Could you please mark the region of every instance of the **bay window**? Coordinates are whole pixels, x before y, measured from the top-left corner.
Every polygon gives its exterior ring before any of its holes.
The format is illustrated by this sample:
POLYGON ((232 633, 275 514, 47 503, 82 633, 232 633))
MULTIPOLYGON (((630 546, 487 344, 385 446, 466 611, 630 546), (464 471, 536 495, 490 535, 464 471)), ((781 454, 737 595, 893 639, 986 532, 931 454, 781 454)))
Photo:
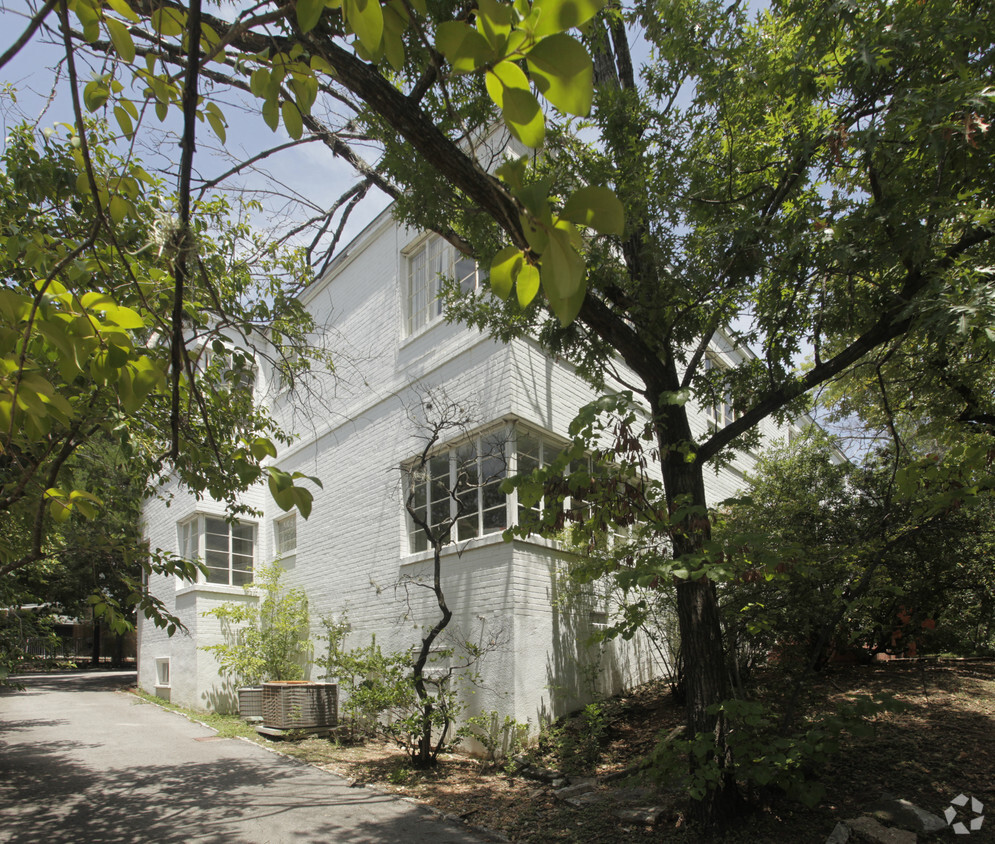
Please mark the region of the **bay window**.
MULTIPOLYGON (((434 536, 449 528, 447 541, 464 541, 500 532, 518 523, 520 506, 515 495, 506 495, 501 489, 502 482, 510 475, 531 473, 535 469, 551 462, 564 446, 549 438, 518 424, 509 424, 474 436, 431 455, 423 466, 407 468, 409 501, 418 518, 428 524, 434 536)), ((408 514, 408 546, 411 553, 427 550, 429 544, 423 528, 408 514)), ((532 509, 538 514, 542 505, 541 501, 532 509)))
POLYGON ((253 523, 241 522, 230 523, 222 517, 199 514, 179 525, 179 553, 184 559, 201 561, 207 568, 206 583, 240 586, 252 583, 256 535, 256 527, 253 523))

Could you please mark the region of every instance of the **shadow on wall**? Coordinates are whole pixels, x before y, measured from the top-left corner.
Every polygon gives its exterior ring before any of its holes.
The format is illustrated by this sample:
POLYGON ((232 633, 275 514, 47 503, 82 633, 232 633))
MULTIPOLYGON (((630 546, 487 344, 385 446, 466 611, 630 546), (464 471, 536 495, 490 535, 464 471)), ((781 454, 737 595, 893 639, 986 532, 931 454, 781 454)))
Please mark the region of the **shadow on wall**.
POLYGON ((550 709, 539 713, 540 725, 546 725, 563 715, 574 711, 599 698, 610 695, 622 688, 624 673, 618 657, 618 647, 614 641, 599 642, 595 635, 603 628, 607 615, 606 600, 592 584, 581 585, 570 581, 561 565, 554 563, 549 568, 550 584, 547 591, 552 613, 552 648, 547 654, 546 674, 550 709))
MULTIPOLYGON (((667 674, 665 663, 654 648, 651 636, 642 631, 629 640, 615 639, 600 642, 596 637, 610 622, 615 608, 607 590, 598 584, 580 584, 570 580, 562 565, 551 565, 548 594, 552 611, 552 651, 548 653, 546 671, 551 711, 540 712, 540 724, 546 724, 565 714, 581 709, 590 702, 610 696, 667 674)), ((668 647, 666 636, 656 630, 658 646, 668 647)))
POLYGON ((225 678, 202 694, 205 709, 221 714, 238 714, 237 687, 232 678, 225 678))

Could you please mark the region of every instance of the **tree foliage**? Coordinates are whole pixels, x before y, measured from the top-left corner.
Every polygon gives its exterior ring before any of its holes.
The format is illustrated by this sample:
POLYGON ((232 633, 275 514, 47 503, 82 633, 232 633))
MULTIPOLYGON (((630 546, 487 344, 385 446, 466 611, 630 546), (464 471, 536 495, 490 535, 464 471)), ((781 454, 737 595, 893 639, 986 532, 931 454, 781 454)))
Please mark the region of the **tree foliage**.
MULTIPOLYGON (((67 542, 80 553, 94 553, 99 543, 112 541, 120 514, 130 512, 129 540, 136 551, 137 507, 149 482, 172 472, 190 489, 236 505, 237 494, 265 473, 261 460, 277 453, 273 442, 287 439, 255 403, 249 388, 261 359, 254 350, 272 348, 262 333, 277 331, 301 345, 311 322, 281 280, 306 274, 298 257, 259 243, 221 198, 203 203, 194 229, 198 243, 199 283, 187 287, 183 305, 183 341, 176 395, 181 413, 175 413, 170 399, 172 282, 168 273, 173 234, 170 201, 161 183, 134 160, 113 153, 105 127, 89 123, 83 136, 64 126, 43 134, 19 126, 8 137, 0 180, 0 218, 4 286, 0 291, 0 510, 22 529, 0 537, 0 574, 4 575, 6 602, 23 603, 9 576, 45 558, 68 562, 58 537, 92 532, 101 542, 67 542), (129 463, 128 481, 137 484, 125 501, 107 482, 116 459, 129 463), (109 448, 121 456, 97 468, 109 448), (81 521, 99 518, 99 524, 86 528, 81 521)), ((125 620, 135 603, 166 627, 176 623, 142 587, 136 570, 119 570, 118 599, 96 588, 92 606, 115 623, 125 620)), ((193 565, 162 554, 144 565, 187 578, 197 574, 193 565)), ((310 493, 293 486, 294 503, 309 506, 310 493)), ((270 480, 285 483, 282 474, 269 469, 270 480)))

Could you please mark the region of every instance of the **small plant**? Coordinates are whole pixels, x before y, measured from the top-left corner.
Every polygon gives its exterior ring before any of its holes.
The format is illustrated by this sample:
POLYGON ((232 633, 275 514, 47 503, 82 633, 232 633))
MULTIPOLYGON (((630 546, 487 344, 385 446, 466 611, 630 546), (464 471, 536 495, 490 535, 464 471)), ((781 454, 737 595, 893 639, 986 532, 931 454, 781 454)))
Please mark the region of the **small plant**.
POLYGON ((487 752, 487 759, 493 763, 500 758, 511 757, 519 753, 527 744, 530 724, 518 722, 511 716, 505 716, 502 722, 496 709, 467 718, 460 735, 474 738, 482 744, 487 752))
POLYGON ((400 765, 391 769, 387 775, 387 779, 391 784, 398 785, 402 785, 408 782, 412 775, 412 771, 406 766, 400 765))
POLYGON ((280 581, 284 569, 276 563, 260 569, 254 582, 246 587, 247 592, 254 589, 264 593, 259 603, 226 603, 204 614, 220 619, 225 643, 204 646, 203 650, 213 653, 219 662, 220 672, 240 685, 255 685, 266 680, 299 680, 304 678, 306 666, 312 653, 307 595, 300 589, 283 590, 280 581))
MULTIPOLYGON (((349 626, 344 619, 334 620, 324 619, 325 634, 321 637, 329 643, 327 653, 315 661, 325 672, 323 676, 337 680, 343 699, 341 711, 354 740, 377 734, 394 742, 421 765, 421 744, 427 717, 435 739, 434 755, 463 736, 452 728, 462 707, 451 669, 442 671, 441 676, 422 679, 429 690, 426 698, 420 697, 416 689, 411 656, 408 652, 384 653, 373 636, 369 645, 348 650, 342 645, 349 626)), ((449 652, 437 652, 433 657, 438 660, 448 659, 449 652)))

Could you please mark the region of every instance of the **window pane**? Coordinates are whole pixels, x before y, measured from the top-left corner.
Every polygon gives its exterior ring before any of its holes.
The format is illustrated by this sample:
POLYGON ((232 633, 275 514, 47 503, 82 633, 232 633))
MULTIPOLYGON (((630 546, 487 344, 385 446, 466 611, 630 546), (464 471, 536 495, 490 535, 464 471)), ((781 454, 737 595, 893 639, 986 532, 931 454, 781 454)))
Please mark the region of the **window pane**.
POLYGON ((426 250, 423 248, 409 258, 408 266, 409 294, 408 304, 409 326, 409 333, 414 331, 424 325, 428 292, 426 287, 427 271, 427 261, 426 250))
POLYGON ((478 534, 478 517, 475 508, 473 513, 459 519, 457 523, 457 537, 460 541, 475 538, 478 534))
POLYGON ((434 528, 450 518, 450 501, 448 497, 443 497, 439 500, 433 500, 431 511, 431 516, 430 525, 434 528))
POLYGON ((296 550, 297 542, 297 535, 296 516, 292 515, 287 517, 282 518, 275 522, 275 542, 277 554, 285 554, 296 550))
POLYGON ((484 511, 483 516, 484 533, 493 532, 499 530, 503 530, 507 525, 507 508, 505 504, 500 507, 484 511))
POLYGON ((501 482, 497 482, 486 484, 481 488, 482 506, 485 509, 491 509, 504 506, 506 502, 506 496, 501 490, 500 486, 501 482))
POLYGON ((207 576, 208 582, 214 583, 229 584, 229 572, 227 566, 223 568, 208 567, 208 574, 207 576))
POLYGON ((255 533, 254 525, 242 523, 235 523, 231 528, 232 536, 238 539, 252 541, 255 533))
POLYGON ((223 518, 211 517, 205 517, 205 528, 208 533, 222 534, 227 536, 229 532, 229 526, 227 521, 223 518))
POLYGON ((432 481, 442 480, 448 490, 449 482, 449 453, 443 455, 430 458, 429 465, 429 476, 432 481))
POLYGON ((233 570, 232 575, 231 584, 237 586, 243 586, 252 582, 252 571, 250 570, 245 571, 241 570, 233 570))
POLYGON ((486 484, 505 477, 506 473, 506 462, 502 454, 501 456, 491 456, 483 458, 481 462, 481 481, 486 484))
POLYGON ((228 568, 229 562, 229 557, 227 551, 224 552, 208 550, 205 556, 205 563, 209 566, 228 568))
POLYGON ((450 463, 448 453, 440 456, 430 458, 429 465, 429 472, 431 480, 429 491, 430 501, 430 525, 435 526, 450 518, 450 500, 449 496, 450 484, 450 463))
POLYGON ((443 308, 443 302, 439 297, 441 281, 440 277, 449 273, 448 261, 449 251, 448 244, 440 238, 434 237, 429 243, 430 259, 428 289, 429 305, 428 309, 429 319, 441 315, 443 308))
POLYGON ((477 289, 478 283, 477 265, 473 259, 465 257, 460 257, 455 264, 454 274, 462 293, 467 294, 473 292, 477 289))

